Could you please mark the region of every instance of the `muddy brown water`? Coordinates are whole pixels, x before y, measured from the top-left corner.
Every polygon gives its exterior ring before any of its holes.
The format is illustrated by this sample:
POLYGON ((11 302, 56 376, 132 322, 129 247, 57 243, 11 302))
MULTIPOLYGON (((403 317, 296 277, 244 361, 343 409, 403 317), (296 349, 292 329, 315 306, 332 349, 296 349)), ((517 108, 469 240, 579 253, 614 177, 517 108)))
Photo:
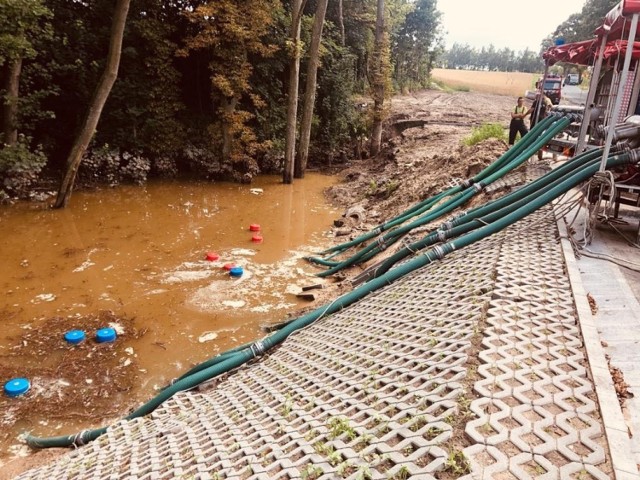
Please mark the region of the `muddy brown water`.
MULTIPOLYGON (((303 286, 317 283, 316 270, 301 257, 329 246, 328 230, 338 212, 326 203, 322 190, 336 182, 335 178, 318 174, 311 174, 291 185, 282 185, 279 177, 263 176, 250 185, 167 182, 152 183, 144 187, 124 186, 99 191, 75 193, 67 210, 51 210, 35 205, 0 207, 1 300, 0 307, 0 360, 11 361, 9 354, 27 331, 31 339, 52 334, 43 325, 52 317, 60 317, 63 326, 77 327, 77 318, 103 311, 112 311, 116 316, 131 319, 141 337, 121 335, 118 354, 133 361, 139 382, 121 401, 135 406, 151 398, 156 390, 194 365, 221 352, 265 335, 260 325, 285 319, 286 314, 309 304, 294 297, 303 286), (243 266, 244 276, 235 280, 221 267, 228 262, 243 266), (249 225, 260 224, 263 243, 253 243, 249 225), (216 251, 221 259, 212 262, 204 260, 207 252, 216 251)), ((14 437, 27 428, 42 436, 74 433, 76 429, 101 427, 100 421, 79 420, 58 411, 55 420, 37 417, 10 421, 13 441, 0 443, 0 459, 20 452, 14 437)), ((91 384, 92 378, 66 378, 57 388, 91 384)), ((92 342, 96 327, 87 325, 87 342, 92 342)), ((3 402, 29 402, 28 396, 3 402)), ((38 385, 32 385, 33 395, 38 394, 38 385)), ((9 378, 0 378, 2 386, 9 378)))

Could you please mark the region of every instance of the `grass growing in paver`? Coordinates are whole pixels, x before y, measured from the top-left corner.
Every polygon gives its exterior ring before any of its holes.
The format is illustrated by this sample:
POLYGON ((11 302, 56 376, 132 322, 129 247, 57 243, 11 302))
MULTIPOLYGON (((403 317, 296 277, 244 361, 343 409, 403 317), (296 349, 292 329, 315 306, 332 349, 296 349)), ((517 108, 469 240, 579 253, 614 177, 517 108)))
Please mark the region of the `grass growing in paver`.
POLYGON ((460 476, 465 475, 471 472, 471 466, 469 461, 461 450, 453 449, 449 451, 445 465, 444 470, 456 476, 460 476))

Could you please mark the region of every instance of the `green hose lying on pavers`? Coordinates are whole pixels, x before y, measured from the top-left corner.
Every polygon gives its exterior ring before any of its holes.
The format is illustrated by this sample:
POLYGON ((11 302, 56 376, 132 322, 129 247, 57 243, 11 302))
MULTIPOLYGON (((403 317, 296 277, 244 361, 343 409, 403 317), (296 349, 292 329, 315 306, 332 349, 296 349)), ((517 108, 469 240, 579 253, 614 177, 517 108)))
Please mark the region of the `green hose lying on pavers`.
MULTIPOLYGON (((483 180, 476 182, 471 186, 453 195, 434 209, 407 224, 389 231, 366 246, 347 259, 341 262, 330 262, 322 261, 323 265, 331 267, 327 270, 316 275, 324 278, 345 268, 365 262, 372 258, 398 241, 411 230, 429 223, 465 204, 474 196, 484 188, 521 165, 551 139, 568 126, 573 119, 573 115, 569 115, 560 117, 553 115, 546 118, 547 122, 538 131, 537 126, 518 143, 512 150, 516 150, 515 157, 506 161, 502 157, 484 170, 481 176, 483 180), (515 149, 520 146, 520 153, 515 149)), ((308 258, 315 263, 320 263, 318 259, 308 258)), ((409 218, 402 216, 398 218, 409 218)))
MULTIPOLYGON (((472 244, 500 231, 537 210, 586 180, 599 170, 599 162, 590 162, 586 165, 577 165, 561 179, 545 180, 540 181, 541 189, 525 204, 496 219, 490 223, 433 248, 394 268, 326 305, 318 308, 292 321, 280 330, 248 346, 241 346, 217 356, 195 367, 161 392, 155 397, 124 418, 129 420, 147 415, 178 392, 190 389, 202 383, 232 370, 265 353, 282 342, 292 333, 309 325, 326 315, 332 314, 362 299, 367 295, 424 266, 444 257, 448 254, 472 244)), ((24 438, 28 445, 35 448, 65 447, 82 445, 99 437, 105 433, 108 427, 92 430, 87 430, 71 435, 44 438, 28 435, 24 438)), ((637 163, 640 158, 640 149, 607 158, 607 168, 637 163)))
POLYGON ((422 201, 406 210, 399 215, 378 226, 369 232, 362 235, 351 241, 334 246, 320 253, 324 255, 333 254, 323 259, 315 257, 308 258, 312 262, 328 266, 334 266, 339 262, 329 262, 328 259, 350 248, 358 245, 377 236, 381 233, 405 222, 411 218, 427 211, 444 198, 455 195, 470 187, 474 184, 482 181, 530 147, 547 128, 552 123, 559 119, 554 115, 550 115, 541 121, 524 137, 514 146, 508 150, 494 162, 473 177, 458 185, 422 201))
POLYGON ((599 163, 604 149, 598 148, 584 153, 574 158, 540 178, 511 193, 466 212, 452 220, 444 223, 421 239, 399 250, 388 258, 357 276, 353 283, 358 284, 385 273, 397 263, 417 251, 455 237, 492 222, 533 200, 535 196, 542 194, 568 178, 576 168, 583 168, 595 162, 599 163))

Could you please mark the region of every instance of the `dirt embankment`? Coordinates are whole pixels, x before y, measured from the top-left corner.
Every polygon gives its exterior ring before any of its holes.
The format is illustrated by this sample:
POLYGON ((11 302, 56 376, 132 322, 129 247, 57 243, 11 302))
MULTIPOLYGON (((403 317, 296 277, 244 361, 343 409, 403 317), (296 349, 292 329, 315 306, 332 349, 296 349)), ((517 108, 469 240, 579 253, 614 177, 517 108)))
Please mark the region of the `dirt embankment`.
POLYGON ((464 180, 474 175, 506 151, 507 146, 503 141, 489 140, 470 147, 461 145, 462 139, 470 134, 472 128, 488 122, 499 123, 508 127, 508 113, 515 100, 510 97, 469 92, 444 93, 436 91, 423 91, 411 96, 394 97, 391 107, 392 111, 385 130, 385 148, 378 158, 352 162, 342 174, 346 181, 328 190, 329 201, 349 209, 360 207, 368 214, 362 228, 373 226, 386 218, 391 218, 415 203, 447 187, 457 180, 464 180), (392 125, 409 119, 424 120, 424 125, 404 130, 401 134, 391 137, 392 125))
MULTIPOLYGON (((344 182, 332 187, 327 193, 329 200, 345 209, 343 218, 336 219, 334 231, 337 243, 342 243, 374 228, 385 221, 401 213, 411 206, 463 180, 472 177, 503 154, 507 149, 506 142, 494 139, 489 139, 473 146, 464 146, 461 141, 470 134, 473 128, 485 123, 498 123, 508 128, 509 112, 516 99, 506 96, 468 92, 445 93, 437 91, 423 91, 412 95, 393 98, 390 116, 386 123, 383 152, 375 159, 353 161, 342 173, 344 182), (418 124, 399 133, 396 125, 404 126, 418 124)), ((337 277, 342 279, 357 275, 361 269, 355 269, 337 277)), ((482 193, 472 204, 484 202, 488 199, 482 193)))

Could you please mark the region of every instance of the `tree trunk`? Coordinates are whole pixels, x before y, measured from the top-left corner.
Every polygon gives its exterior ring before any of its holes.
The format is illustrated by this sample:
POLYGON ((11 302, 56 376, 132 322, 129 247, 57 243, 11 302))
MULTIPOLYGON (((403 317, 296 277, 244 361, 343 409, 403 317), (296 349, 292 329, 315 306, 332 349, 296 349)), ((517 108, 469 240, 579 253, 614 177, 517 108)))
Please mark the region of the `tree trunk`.
POLYGON ((106 65, 95 92, 81 131, 75 141, 67 160, 67 170, 60 186, 54 208, 63 208, 68 204, 73 188, 77 171, 83 156, 95 132, 103 108, 117 77, 121 54, 123 35, 129 8, 130 0, 116 0, 112 24, 109 50, 106 65))
POLYGON ((346 41, 345 38, 345 29, 344 25, 343 8, 343 0, 338 0, 337 4, 338 8, 338 21, 341 37, 341 45, 344 46, 346 41))
POLYGON ((380 150, 382 133, 382 125, 384 113, 385 79, 385 75, 383 65, 384 45, 384 0, 377 0, 377 14, 375 38, 374 56, 373 89, 374 108, 373 111, 373 120, 370 153, 372 157, 378 154, 380 150))
POLYGON ((19 83, 22 65, 22 58, 20 57, 10 63, 7 69, 8 70, 6 79, 5 88, 7 97, 3 106, 3 140, 4 144, 11 147, 16 145, 17 141, 17 120, 19 92, 19 83))
POLYGON ((230 164, 233 145, 233 137, 231 131, 232 118, 237 102, 237 98, 231 97, 224 97, 222 103, 222 122, 221 126, 223 139, 222 154, 223 161, 230 164))
POLYGON ((313 26, 307 71, 307 75, 300 132, 300 142, 296 158, 294 173, 295 178, 304 178, 305 171, 307 166, 310 137, 315 98, 317 79, 317 73, 319 62, 319 50, 322 37, 322 33, 328 0, 318 0, 313 26))
POLYGON ((292 0, 292 19, 290 35, 293 47, 293 56, 290 62, 290 68, 287 113, 287 123, 285 145, 285 155, 283 177, 283 183, 288 184, 293 183, 296 131, 299 78, 300 60, 300 32, 303 4, 303 0, 292 0))

